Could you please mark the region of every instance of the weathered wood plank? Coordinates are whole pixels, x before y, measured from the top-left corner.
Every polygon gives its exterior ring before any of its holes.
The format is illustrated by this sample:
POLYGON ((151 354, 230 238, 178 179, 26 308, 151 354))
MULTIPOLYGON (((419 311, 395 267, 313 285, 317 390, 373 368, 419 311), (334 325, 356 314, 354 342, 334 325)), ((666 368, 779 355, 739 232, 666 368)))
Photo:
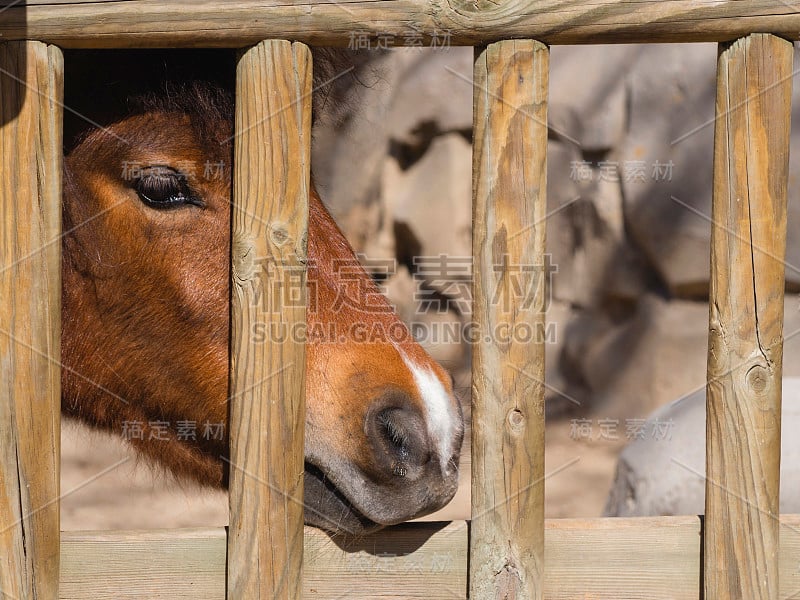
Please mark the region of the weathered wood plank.
POLYGON ((295 599, 300 597, 303 538, 303 503, 305 392, 305 345, 291 336, 259 342, 249 335, 255 322, 284 325, 305 322, 305 273, 310 165, 311 56, 305 45, 283 41, 265 41, 246 51, 239 60, 237 67, 232 235, 230 536, 228 548, 229 598, 295 599))
MULTIPOLYGON (((548 520, 545 528, 546 560, 544 595, 550 600, 573 600, 580 597, 596 600, 699 600, 701 596, 701 525, 698 517, 663 517, 659 518, 548 520)), ((62 548, 61 600, 121 600, 169 598, 203 600, 225 600, 225 530, 220 528, 206 530, 131 532, 63 532, 62 548)), ((402 526, 363 538, 358 548, 341 549, 334 539, 316 529, 306 527, 303 599, 385 598, 457 599, 466 597, 467 524, 461 521, 448 524, 421 523, 402 526)), ((800 515, 781 516, 780 598, 795 598, 800 592, 800 515)))
POLYGON ((137 531, 112 531, 62 532, 60 600, 140 600, 145 598, 149 600, 185 600, 225 599, 225 568, 227 536, 224 528, 189 529, 137 531))
POLYGON ((0 596, 7 598, 54 600, 58 594, 59 552, 60 359, 60 248, 61 200, 63 63, 60 49, 37 42, 0 43, 0 259, 0 596))
POLYGON ((470 597, 476 600, 494 598, 541 598, 544 556, 544 337, 536 334, 532 343, 520 343, 513 338, 518 331, 543 332, 545 312, 545 244, 547 108, 549 49, 537 41, 517 40, 493 43, 477 54, 474 72, 473 223, 474 280, 473 317, 481 334, 473 349, 472 442, 472 515, 470 597))
POLYGON ((718 64, 714 163, 707 403, 707 451, 705 569, 706 598, 778 599, 779 588, 778 571, 778 537, 781 389, 783 343, 784 273, 793 46, 789 41, 758 33, 721 48, 718 64))
POLYGON ((548 520, 546 532, 546 560, 545 597, 554 600, 585 598, 614 600, 699 599, 701 587, 700 566, 701 534, 700 518, 687 516, 662 518, 598 519, 579 520, 575 519, 548 520))
MULTIPOLYGON (((546 560, 545 597, 549 600, 573 600, 578 597, 598 600, 701 600, 702 596, 702 529, 699 517, 675 517, 548 520, 546 524, 546 560)), ((800 555, 800 515, 781 515, 780 598, 795 598, 800 592, 800 571, 797 566, 800 555)))
POLYGON ((315 45, 347 46, 370 38, 372 47, 377 44, 400 45, 431 44, 474 45, 512 38, 536 39, 548 44, 682 42, 729 41, 756 31, 769 32, 796 40, 800 37, 800 12, 787 0, 660 0, 656 1, 596 0, 592 2, 564 2, 560 0, 514 0, 507 2, 460 0, 343 0, 335 2, 316 0, 229 0, 223 3, 209 0, 30 0, 18 4, 12 0, 1 0, 0 7, 0 39, 37 39, 68 47, 139 47, 204 46, 244 47, 268 38, 292 39, 315 45))
POLYGON ((401 598, 410 600, 455 599, 466 597, 468 524, 462 520, 449 523, 418 523, 401 525, 353 542, 344 542, 312 528, 306 528, 306 555, 304 570, 303 598, 310 598, 370 600, 380 598, 401 598))
MULTIPOLYGON (((225 600, 225 561, 226 535, 224 527, 165 531, 62 532, 62 553, 61 600, 119 600, 160 599, 225 600)), ((466 598, 467 523, 460 521, 451 523, 432 523, 403 525, 347 543, 311 527, 305 528, 305 564, 303 572, 302 597, 310 599, 348 599, 398 598, 427 600, 439 598, 466 598)))

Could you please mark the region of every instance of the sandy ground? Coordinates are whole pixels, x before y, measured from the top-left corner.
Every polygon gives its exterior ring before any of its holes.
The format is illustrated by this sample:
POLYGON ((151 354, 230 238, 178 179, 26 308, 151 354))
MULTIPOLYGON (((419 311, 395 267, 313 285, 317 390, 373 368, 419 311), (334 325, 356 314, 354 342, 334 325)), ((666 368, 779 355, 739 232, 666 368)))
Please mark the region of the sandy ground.
MULTIPOLYGON (((120 441, 65 421, 62 436, 62 528, 66 530, 97 529, 139 529, 227 525, 227 500, 225 495, 174 482, 169 475, 156 473, 147 463, 142 462, 120 441)), ((552 518, 601 516, 617 456, 625 440, 599 440, 596 432, 591 441, 575 439, 574 424, 567 420, 557 420, 548 424, 546 444, 546 517, 552 518)), ((450 505, 438 513, 430 516, 425 520, 447 520, 468 518, 469 512, 469 478, 463 475, 458 493, 450 505)), ((469 474, 469 459, 467 455, 462 460, 462 472, 469 474)))

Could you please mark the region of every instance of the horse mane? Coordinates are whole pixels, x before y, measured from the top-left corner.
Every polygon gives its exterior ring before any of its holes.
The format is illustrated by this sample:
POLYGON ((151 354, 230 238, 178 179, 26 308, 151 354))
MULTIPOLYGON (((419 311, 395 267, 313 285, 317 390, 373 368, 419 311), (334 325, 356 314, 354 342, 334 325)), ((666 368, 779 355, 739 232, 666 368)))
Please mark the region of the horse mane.
MULTIPOLYGON (((200 136, 219 130, 220 120, 233 123, 236 51, 225 49, 149 49, 143 50, 65 50, 64 146, 66 154, 93 130, 132 116, 156 111, 188 114, 200 136)), ((340 119, 345 98, 359 78, 370 56, 368 52, 316 47, 313 51, 313 89, 312 112, 314 121, 325 119, 340 119)))

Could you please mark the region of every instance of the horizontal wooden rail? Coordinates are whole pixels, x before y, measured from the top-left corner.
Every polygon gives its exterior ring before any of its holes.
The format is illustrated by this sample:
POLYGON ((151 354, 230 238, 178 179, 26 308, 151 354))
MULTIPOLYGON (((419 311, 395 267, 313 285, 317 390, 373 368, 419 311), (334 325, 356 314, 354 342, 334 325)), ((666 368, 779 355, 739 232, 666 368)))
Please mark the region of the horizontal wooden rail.
POLYGON ((230 0, 222 3, 210 0, 30 0, 18 4, 12 0, 0 0, 0 40, 36 39, 69 48, 156 47, 245 47, 269 38, 292 39, 315 45, 345 46, 430 45, 473 45, 512 38, 532 38, 548 44, 729 41, 753 32, 765 32, 796 40, 800 37, 800 12, 786 0, 657 0, 653 1, 597 0, 590 2, 564 2, 560 0, 520 0, 500 3, 489 0, 321 0, 230 0))
MULTIPOLYGON (((62 560, 60 598, 74 600, 109 600, 160 599, 225 600, 225 578, 226 530, 222 528, 137 531, 62 532, 62 560)), ((357 545, 342 549, 335 539, 314 528, 306 527, 302 594, 302 598, 325 598, 370 599, 396 596, 410 599, 465 598, 467 561, 467 528, 464 520, 450 523, 431 523, 402 525, 362 539, 357 545)))
MULTIPOLYGON (((566 600, 574 598, 652 600, 698 600, 701 596, 701 564, 702 526, 698 517, 661 517, 657 518, 563 519, 546 521, 544 597, 553 600, 566 600)), ((145 598, 224 600, 226 531, 222 528, 129 532, 62 532, 60 599, 123 600, 145 598)), ((317 529, 306 528, 303 598, 353 598, 456 599, 466 597, 467 575, 467 521, 447 523, 414 523, 391 528, 378 535, 362 538, 356 547, 345 547, 317 529)), ((800 515, 782 515, 780 529, 780 598, 792 598, 800 593, 800 515)))

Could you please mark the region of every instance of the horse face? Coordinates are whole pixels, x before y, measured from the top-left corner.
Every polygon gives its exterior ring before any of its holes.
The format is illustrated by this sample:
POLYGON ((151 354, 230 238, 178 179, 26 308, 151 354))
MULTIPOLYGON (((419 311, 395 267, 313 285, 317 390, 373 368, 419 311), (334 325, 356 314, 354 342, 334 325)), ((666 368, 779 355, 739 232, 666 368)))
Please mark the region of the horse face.
MULTIPOLYGON (((414 342, 370 277, 361 269, 345 239, 315 196, 309 219, 309 306, 307 318, 310 333, 319 324, 324 342, 312 336, 307 347, 307 393, 306 450, 306 500, 324 515, 334 514, 350 531, 370 526, 359 514, 379 524, 397 523, 443 506, 456 493, 458 457, 463 434, 460 406, 453 396, 450 377, 414 342)), ((325 528, 325 516, 320 520, 307 510, 307 520, 325 528)))
MULTIPOLYGON (((134 446, 175 473, 206 484, 226 485, 223 457, 227 455, 227 435, 203 435, 209 423, 227 434, 231 124, 226 120, 201 127, 187 113, 149 112, 92 132, 65 158, 63 296, 63 411, 102 428, 122 431, 135 422, 143 435, 129 438, 134 446), (193 438, 177 431, 179 422, 197 425, 193 438), (154 423, 165 423, 154 437, 154 423)), ((441 508, 456 491, 458 453, 463 433, 461 414, 448 376, 411 338, 367 274, 356 264, 353 252, 314 192, 310 203, 307 331, 306 434, 306 521, 327 529, 359 532, 398 522, 441 508)))

